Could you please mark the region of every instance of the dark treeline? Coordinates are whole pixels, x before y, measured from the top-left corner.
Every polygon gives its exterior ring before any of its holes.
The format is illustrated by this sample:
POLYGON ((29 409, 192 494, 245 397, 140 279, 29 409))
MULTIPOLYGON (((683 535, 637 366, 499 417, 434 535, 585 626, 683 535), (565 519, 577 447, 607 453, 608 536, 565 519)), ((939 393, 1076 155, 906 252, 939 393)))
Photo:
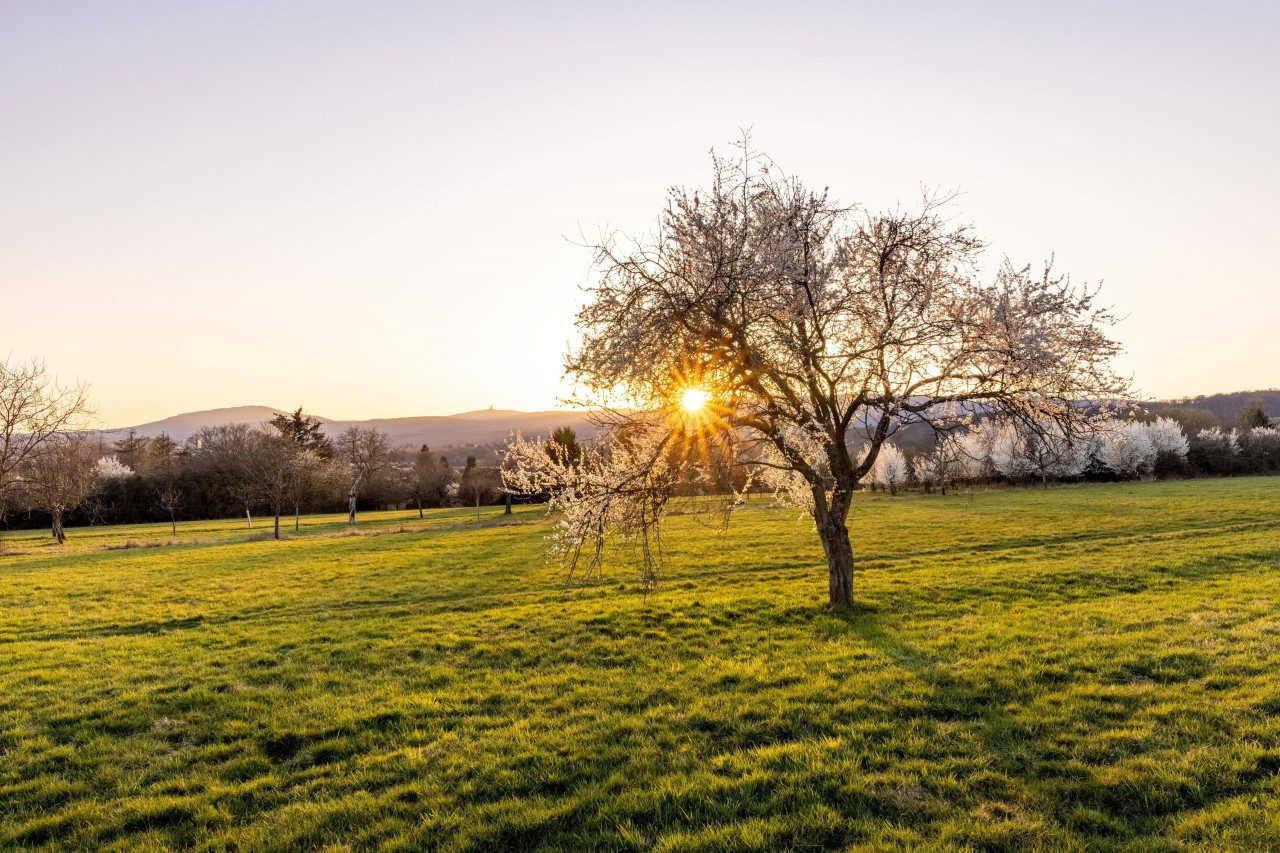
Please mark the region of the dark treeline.
POLYGON ((30 469, 4 509, 3 525, 12 528, 53 527, 56 536, 63 526, 134 523, 242 517, 250 527, 269 522, 278 535, 282 517, 288 525, 297 515, 348 511, 353 524, 358 511, 397 508, 424 509, 460 505, 493 505, 505 499, 493 451, 479 448, 464 458, 452 459, 425 447, 394 447, 386 435, 375 429, 350 428, 335 436, 326 435, 319 421, 298 410, 258 426, 238 424, 201 428, 185 442, 177 443, 164 434, 148 438, 131 431, 116 439, 92 433, 62 435, 41 457, 45 470, 30 469))
POLYGON ((1273 418, 1280 418, 1280 389, 1265 389, 1267 390, 1220 393, 1162 402, 1153 405, 1156 410, 1173 410, 1189 412, 1195 410, 1207 412, 1219 419, 1219 426, 1230 426, 1244 409, 1258 407, 1271 414, 1273 418))

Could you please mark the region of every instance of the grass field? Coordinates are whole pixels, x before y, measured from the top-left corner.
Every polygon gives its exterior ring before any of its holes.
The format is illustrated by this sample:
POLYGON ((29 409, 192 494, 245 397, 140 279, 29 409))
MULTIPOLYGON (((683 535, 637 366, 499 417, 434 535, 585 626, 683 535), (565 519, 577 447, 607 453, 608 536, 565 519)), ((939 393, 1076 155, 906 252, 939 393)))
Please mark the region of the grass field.
POLYGON ((1280 478, 1081 487, 954 496, 868 497, 854 508, 857 612, 825 612, 825 572, 815 534, 793 511, 751 504, 723 536, 687 516, 672 520, 668 572, 657 593, 644 599, 627 564, 614 563, 598 586, 563 593, 561 573, 545 561, 546 516, 533 508, 475 519, 472 510, 368 515, 351 537, 338 517, 304 519, 302 534, 277 543, 232 522, 73 530, 62 549, 44 531, 6 535, 0 563, 0 847, 63 849, 601 849, 634 850, 999 849, 1280 850, 1280 478))

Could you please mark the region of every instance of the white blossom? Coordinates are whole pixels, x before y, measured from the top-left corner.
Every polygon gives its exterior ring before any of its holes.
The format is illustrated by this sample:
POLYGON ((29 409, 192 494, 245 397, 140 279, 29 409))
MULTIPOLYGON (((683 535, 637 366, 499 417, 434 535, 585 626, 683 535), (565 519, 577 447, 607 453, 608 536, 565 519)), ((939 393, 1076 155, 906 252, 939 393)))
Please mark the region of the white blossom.
POLYGON ((1189 443, 1180 426, 1176 421, 1165 417, 1159 417, 1152 423, 1145 425, 1148 436, 1156 450, 1157 454, 1167 454, 1182 458, 1187 455, 1189 448, 1189 443))
POLYGON ((1202 430, 1197 435, 1198 443, 1213 451, 1229 456, 1239 455, 1240 449, 1239 437, 1235 429, 1225 433, 1218 427, 1202 430))
POLYGON ((1152 473, 1157 456, 1157 450, 1146 424, 1138 422, 1113 422, 1102 435, 1102 441, 1099 451, 1099 461, 1109 470, 1121 477, 1143 476, 1152 473))
POLYGON ((868 482, 888 489, 895 494, 898 488, 906 484, 910 477, 910 467, 903 453, 892 443, 887 442, 882 445, 869 473, 863 478, 863 482, 868 482))
POLYGON ((104 480, 123 479, 133 476, 134 472, 130 467, 120 462, 116 456, 102 456, 95 465, 95 477, 104 480))

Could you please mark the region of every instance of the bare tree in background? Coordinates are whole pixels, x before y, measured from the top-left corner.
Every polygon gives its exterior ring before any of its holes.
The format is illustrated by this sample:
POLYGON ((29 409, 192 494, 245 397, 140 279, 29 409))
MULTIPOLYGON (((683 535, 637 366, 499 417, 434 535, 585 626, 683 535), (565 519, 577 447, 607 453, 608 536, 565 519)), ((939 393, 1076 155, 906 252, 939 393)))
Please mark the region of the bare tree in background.
POLYGON ((272 513, 274 518, 273 537, 280 539, 280 517, 285 508, 294 502, 307 475, 307 470, 314 456, 299 443, 274 432, 256 431, 251 433, 247 451, 240 461, 242 474, 246 482, 250 483, 256 495, 272 513))
POLYGON ((60 434, 83 427, 93 412, 88 400, 88 385, 62 386, 48 373, 43 361, 18 362, 6 358, 0 361, 0 509, 4 506, 18 469, 35 457, 48 442, 60 434))
POLYGON ((457 475, 442 457, 433 454, 427 445, 422 445, 414 459, 412 470, 409 475, 409 493, 416 502, 420 518, 424 517, 423 502, 436 506, 443 505, 448 496, 448 487, 457 480, 457 475))
POLYGON ((255 440, 255 430, 246 423, 202 427, 188 439, 187 446, 190 462, 194 470, 216 479, 227 495, 244 507, 248 527, 252 529, 252 504, 256 495, 256 486, 246 464, 253 452, 255 440))
POLYGON ((458 482, 457 498, 465 505, 474 505, 478 517, 481 504, 489 504, 501 495, 503 488, 502 476, 499 469, 486 465, 481 465, 475 456, 469 456, 458 482))
POLYGON ((334 443, 338 457, 348 464, 350 472, 350 485, 348 489, 349 512, 348 523, 353 526, 356 522, 357 499, 362 485, 390 464, 395 454, 388 435, 375 428, 362 429, 354 426, 342 432, 334 443))
POLYGON ((562 506, 593 507, 563 516, 569 554, 613 531, 640 538, 646 557, 664 516, 663 490, 677 489, 693 469, 709 472, 721 460, 745 459, 744 454, 685 452, 684 445, 752 445, 760 451, 757 466, 783 491, 811 512, 827 560, 830 606, 852 606, 854 557, 847 521, 856 484, 871 470, 885 441, 904 425, 921 424, 942 431, 968 422, 979 413, 1043 430, 1050 423, 1067 436, 1091 430, 1098 411, 1091 403, 1121 398, 1128 386, 1109 366, 1119 347, 1107 334, 1113 315, 1096 305, 1096 290, 1075 287, 1047 266, 1040 273, 1004 261, 987 279, 978 272, 984 245, 969 228, 946 217, 950 198, 926 194, 920 209, 876 213, 839 205, 751 151, 745 139, 736 159, 715 158, 710 190, 672 189, 654 236, 631 242, 607 234, 595 248, 597 276, 576 319, 582 341, 567 359, 566 369, 579 385, 579 404, 626 407, 606 410, 601 429, 613 447, 576 466, 555 463, 546 453, 512 451, 513 468, 544 469, 530 480, 553 490, 562 506), (695 430, 681 414, 691 390, 710 398, 695 430), (656 471, 652 464, 674 451, 686 470, 656 471))
POLYGON ((59 544, 65 543, 66 537, 63 524, 65 515, 80 506, 91 494, 96 484, 99 450, 95 443, 84 436, 60 434, 50 437, 41 447, 39 453, 28 458, 20 471, 20 491, 23 501, 30 508, 50 513, 52 534, 59 544))
POLYGON ((176 536, 176 511, 180 508, 183 497, 182 491, 174 485, 170 485, 163 488, 158 492, 157 499, 160 506, 171 516, 171 534, 176 536))

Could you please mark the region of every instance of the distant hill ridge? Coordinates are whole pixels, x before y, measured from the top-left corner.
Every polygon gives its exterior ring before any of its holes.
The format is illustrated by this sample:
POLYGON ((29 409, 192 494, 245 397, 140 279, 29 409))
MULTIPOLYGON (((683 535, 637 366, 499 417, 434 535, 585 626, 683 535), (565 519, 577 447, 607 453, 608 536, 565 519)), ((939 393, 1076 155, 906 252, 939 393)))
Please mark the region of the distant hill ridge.
POLYGON ((1274 419, 1280 418, 1280 389, 1265 389, 1263 390, 1229 392, 1160 401, 1149 405, 1166 405, 1206 410, 1225 420, 1231 420, 1246 405, 1256 400, 1262 401, 1268 416, 1274 419))
MULTIPOLYGON (((307 412, 321 422, 331 437, 352 426, 380 429, 388 434, 394 443, 438 447, 504 443, 511 433, 518 430, 527 436, 549 436, 551 430, 568 425, 582 438, 592 437, 596 432, 587 412, 554 410, 538 412, 488 409, 443 416, 426 416, 357 420, 338 420, 307 412)), ((268 421, 277 414, 289 414, 278 409, 264 406, 239 406, 186 413, 131 427, 103 430, 104 435, 114 436, 126 433, 131 429, 140 436, 152 437, 164 433, 175 441, 183 442, 203 426, 218 426, 238 423, 257 424, 268 421)))

